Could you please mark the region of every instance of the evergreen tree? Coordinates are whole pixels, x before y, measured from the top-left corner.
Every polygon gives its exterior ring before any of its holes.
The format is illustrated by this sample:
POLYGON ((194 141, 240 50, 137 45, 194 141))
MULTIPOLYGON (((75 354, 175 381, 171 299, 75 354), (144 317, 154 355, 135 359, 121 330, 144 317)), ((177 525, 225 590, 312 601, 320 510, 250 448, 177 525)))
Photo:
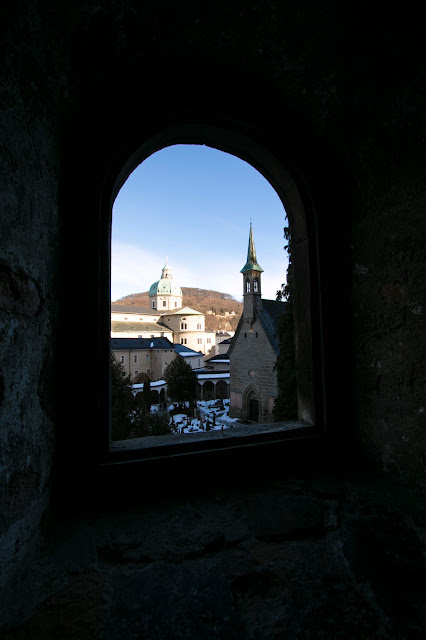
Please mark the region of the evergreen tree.
POLYGON ((170 425, 169 418, 166 412, 157 411, 150 415, 150 431, 151 435, 165 435, 170 434, 175 432, 170 425))
POLYGON ((151 410, 152 401, 151 390, 150 382, 150 378, 147 378, 144 383, 143 386, 143 399, 146 409, 148 413, 149 414, 151 410))
POLYGON ((277 300, 282 300, 286 301, 286 311, 279 321, 277 333, 280 343, 280 351, 277 360, 276 367, 278 382, 278 396, 275 402, 274 411, 274 419, 278 421, 287 420, 296 420, 298 417, 297 394, 297 379, 294 332, 293 293, 294 280, 293 279, 293 267, 291 259, 291 236, 289 227, 284 227, 284 234, 287 244, 284 248, 288 251, 289 259, 287 271, 287 282, 283 284, 277 294, 277 300))
POLYGON ((189 364, 187 364, 181 356, 177 355, 166 368, 163 375, 163 379, 167 382, 168 394, 172 401, 178 403, 181 410, 185 402, 194 403, 196 398, 197 379, 196 375, 189 364))
POLYGON ((134 400, 132 392, 131 379, 125 372, 123 366, 119 363, 111 351, 111 434, 112 440, 117 440, 129 438, 132 430, 132 412, 134 408, 134 400))

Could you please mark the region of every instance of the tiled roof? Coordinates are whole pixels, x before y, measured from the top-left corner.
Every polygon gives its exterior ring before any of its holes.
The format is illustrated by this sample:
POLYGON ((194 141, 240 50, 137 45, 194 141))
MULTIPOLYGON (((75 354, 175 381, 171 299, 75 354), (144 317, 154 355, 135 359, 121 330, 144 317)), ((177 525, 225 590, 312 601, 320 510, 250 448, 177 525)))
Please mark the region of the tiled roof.
POLYGON ((165 337, 159 337, 155 338, 111 338, 111 350, 125 350, 130 349, 134 350, 165 349, 173 349, 173 343, 165 337))
POLYGON ((274 351, 278 355, 280 348, 279 341, 277 335, 277 331, 279 320, 286 311, 287 305, 286 303, 272 300, 266 300, 262 299, 261 309, 256 311, 258 318, 262 325, 274 351))
POLYGON ((214 356, 213 356, 207 360, 206 359, 206 363, 209 362, 228 362, 229 364, 229 357, 227 357, 227 354, 218 354, 214 356))
POLYGON ((118 332, 132 331, 140 333, 147 332, 154 333, 156 332, 172 334, 172 330, 165 326, 158 324, 154 322, 139 322, 117 321, 111 321, 111 331, 118 332))
POLYGON ((183 307, 185 308, 180 308, 169 312, 162 315, 205 315, 201 312, 188 307, 183 307))
POLYGON ((148 307, 144 307, 135 305, 127 305, 111 304, 111 313, 125 313, 139 315, 159 315, 158 311, 155 310, 148 307))

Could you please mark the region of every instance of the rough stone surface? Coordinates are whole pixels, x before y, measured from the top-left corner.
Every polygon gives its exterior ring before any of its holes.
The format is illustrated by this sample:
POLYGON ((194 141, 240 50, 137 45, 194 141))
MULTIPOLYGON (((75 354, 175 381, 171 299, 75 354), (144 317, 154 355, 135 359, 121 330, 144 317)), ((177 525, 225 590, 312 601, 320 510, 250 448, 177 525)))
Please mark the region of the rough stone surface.
MULTIPOLYGON (((397 4, 376 16, 333 2, 244 1, 209 3, 142 3, 138 0, 6 1, 1 4, 0 157, 0 553, 0 624, 7 638, 175 638, 416 639, 425 637, 424 540, 426 338, 425 325, 426 83, 423 21, 397 4), (297 185, 317 253, 310 264, 315 354, 324 354, 313 374, 324 382, 320 389, 328 435, 339 469, 302 476, 279 488, 271 482, 244 495, 234 491, 240 470, 236 468, 227 498, 161 503, 151 508, 144 501, 158 480, 154 462, 144 485, 134 473, 135 510, 97 513, 91 499, 107 421, 105 399, 108 353, 101 345, 107 316, 98 305, 108 294, 108 246, 109 204, 126 173, 136 167, 139 149, 189 141, 182 133, 187 123, 200 125, 203 133, 190 142, 204 143, 211 126, 252 139, 251 149, 222 145, 256 165, 258 142, 285 166, 297 185), (85 312, 85 333, 97 375, 90 378, 92 400, 84 411, 62 383, 67 358, 66 380, 81 381, 80 334, 75 331, 76 303, 85 312), (406 493, 367 474, 373 469, 405 482, 406 493), (364 471, 354 480, 341 474, 355 459, 364 471), (59 511, 64 518, 60 534, 54 524, 59 511)), ((195 480, 208 491, 217 476, 200 474, 195 480)), ((254 463, 251 475, 260 481, 263 475, 254 463)), ((275 460, 283 479, 288 468, 275 460)), ((170 477, 170 487, 180 483, 180 477, 170 477)))
POLYGON ((117 509, 89 517, 71 525, 59 524, 38 559, 46 572, 45 599, 22 626, 3 635, 5 640, 94 638, 113 640, 125 637, 156 639, 270 639, 274 638, 309 639, 347 639, 371 638, 411 640, 424 637, 426 622, 424 603, 426 595, 426 510, 417 493, 372 476, 312 474, 292 477, 276 485, 271 493, 234 492, 129 509, 117 509))

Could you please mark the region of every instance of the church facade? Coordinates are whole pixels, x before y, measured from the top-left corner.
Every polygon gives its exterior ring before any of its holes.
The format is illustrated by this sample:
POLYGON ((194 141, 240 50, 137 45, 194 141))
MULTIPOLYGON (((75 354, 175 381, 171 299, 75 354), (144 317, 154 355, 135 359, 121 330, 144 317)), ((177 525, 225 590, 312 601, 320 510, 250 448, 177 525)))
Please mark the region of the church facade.
POLYGON ((230 416, 254 423, 273 422, 273 410, 278 391, 277 375, 275 367, 279 351, 279 342, 277 336, 277 328, 279 320, 286 310, 286 303, 261 299, 261 274, 263 270, 257 262, 252 226, 250 223, 248 250, 246 263, 242 269, 244 293, 244 309, 227 355, 230 361, 230 416))

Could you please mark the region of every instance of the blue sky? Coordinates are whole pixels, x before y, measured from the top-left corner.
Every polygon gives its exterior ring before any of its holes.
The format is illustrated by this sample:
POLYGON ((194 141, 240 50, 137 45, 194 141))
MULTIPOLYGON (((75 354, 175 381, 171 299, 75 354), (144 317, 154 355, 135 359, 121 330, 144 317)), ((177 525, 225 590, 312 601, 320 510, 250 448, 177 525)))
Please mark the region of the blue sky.
POLYGON ((167 256, 175 280, 181 286, 212 289, 233 295, 238 300, 242 299, 243 286, 240 271, 246 261, 250 222, 252 221, 258 262, 264 271, 262 275, 262 297, 274 300, 276 291, 285 279, 287 257, 283 249, 284 243, 285 210, 276 193, 267 181, 250 165, 231 155, 205 146, 191 145, 175 145, 155 153, 137 167, 120 190, 113 207, 111 274, 111 299, 116 300, 128 294, 147 291, 152 283, 159 279, 167 256))

